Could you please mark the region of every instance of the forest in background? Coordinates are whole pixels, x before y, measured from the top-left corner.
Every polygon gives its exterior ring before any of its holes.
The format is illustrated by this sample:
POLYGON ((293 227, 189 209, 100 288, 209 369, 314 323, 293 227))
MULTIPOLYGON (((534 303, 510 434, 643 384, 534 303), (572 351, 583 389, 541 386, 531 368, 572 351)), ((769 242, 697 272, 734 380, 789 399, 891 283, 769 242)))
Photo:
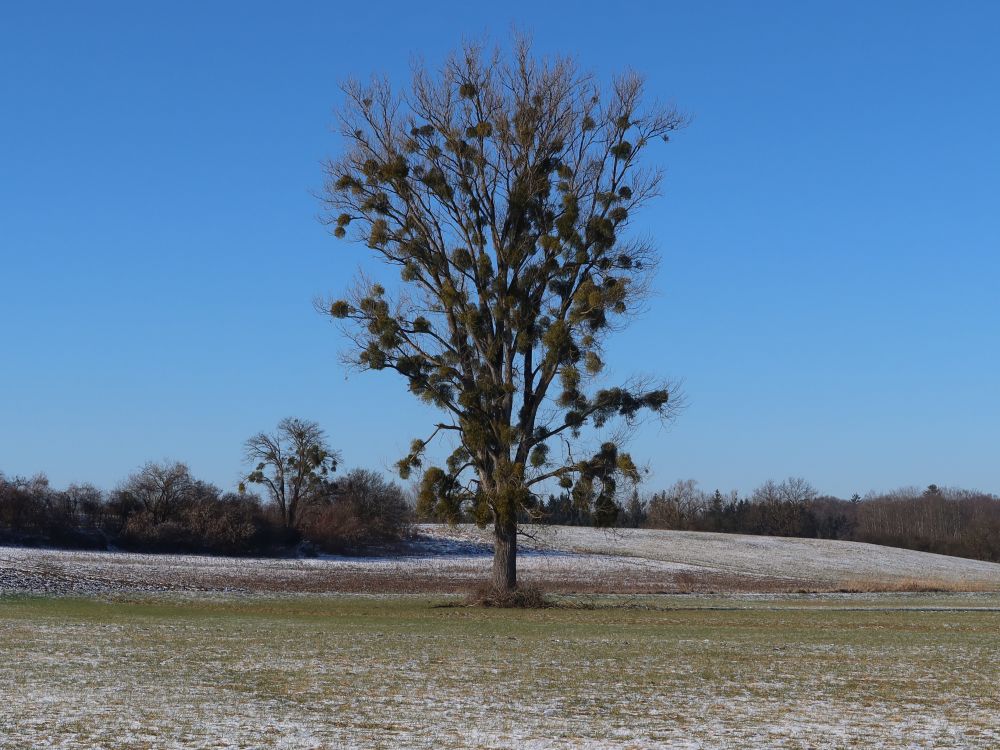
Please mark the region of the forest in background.
MULTIPOLYGON (((804 478, 790 478, 780 482, 768 480, 748 495, 702 491, 694 480, 679 481, 666 490, 643 497, 635 493, 620 507, 618 526, 844 540, 877 544, 949 555, 1000 562, 1000 496, 977 491, 931 485, 924 489, 909 487, 845 499, 819 494, 804 478)), ((587 510, 574 504, 572 494, 550 495, 538 514, 544 522, 574 525, 592 523, 587 510)))

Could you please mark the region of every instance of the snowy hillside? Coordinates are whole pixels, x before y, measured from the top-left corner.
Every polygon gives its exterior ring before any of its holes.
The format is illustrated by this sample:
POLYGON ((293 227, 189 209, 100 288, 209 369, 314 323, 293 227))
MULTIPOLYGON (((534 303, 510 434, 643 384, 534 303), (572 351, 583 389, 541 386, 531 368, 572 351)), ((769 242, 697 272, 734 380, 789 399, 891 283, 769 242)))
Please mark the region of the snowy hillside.
MULTIPOLYGON (((576 527, 528 527, 529 535, 521 541, 520 578, 557 592, 640 593, 692 591, 787 592, 806 590, 1000 590, 1000 564, 989 563, 851 542, 649 530, 604 530, 576 527)), ((492 561, 488 533, 472 526, 423 525, 406 548, 373 556, 290 559, 264 559, 48 550, 0 547, 0 592, 83 594, 141 591, 332 592, 443 592, 464 590, 487 575, 492 561)))

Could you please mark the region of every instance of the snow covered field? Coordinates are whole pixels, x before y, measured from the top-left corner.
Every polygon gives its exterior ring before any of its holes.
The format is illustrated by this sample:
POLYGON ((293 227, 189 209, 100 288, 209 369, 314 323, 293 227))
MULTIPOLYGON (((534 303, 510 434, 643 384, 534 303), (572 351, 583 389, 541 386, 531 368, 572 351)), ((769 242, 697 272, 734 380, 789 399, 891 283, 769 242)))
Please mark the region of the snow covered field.
MULTIPOLYGON (((623 593, 710 591, 888 590, 934 588, 949 590, 1000 590, 1000 564, 996 564, 851 542, 648 530, 605 530, 575 527, 528 527, 532 537, 521 540, 520 578, 558 592, 623 593)), ((488 533, 475 527, 424 525, 404 550, 379 556, 300 559, 260 559, 47 550, 0 547, 0 592, 76 594, 181 591, 402 593, 462 591, 487 575, 492 559, 488 533)))
POLYGON ((647 597, 645 608, 514 611, 438 606, 418 597, 323 596, 237 597, 216 595, 105 600, 57 597, 0 599, 0 749, 59 748, 66 750, 333 750, 341 748, 546 748, 632 748, 840 750, 844 748, 989 750, 1000 746, 1000 595, 954 595, 647 597))
POLYGON ((1000 745, 1000 565, 853 543, 673 532, 543 528, 522 543, 521 575, 554 591, 576 592, 583 608, 511 611, 463 607, 445 593, 467 589, 487 574, 491 560, 487 534, 473 527, 424 526, 402 553, 357 558, 249 559, 0 548, 0 750, 59 748, 66 750, 238 750, 332 750, 336 748, 676 748, 708 750, 767 748, 837 750, 841 748, 991 750, 1000 745), (849 581, 860 589, 931 588, 972 593, 789 594, 798 590, 838 590, 849 581), (647 592, 728 591, 664 597, 647 592))

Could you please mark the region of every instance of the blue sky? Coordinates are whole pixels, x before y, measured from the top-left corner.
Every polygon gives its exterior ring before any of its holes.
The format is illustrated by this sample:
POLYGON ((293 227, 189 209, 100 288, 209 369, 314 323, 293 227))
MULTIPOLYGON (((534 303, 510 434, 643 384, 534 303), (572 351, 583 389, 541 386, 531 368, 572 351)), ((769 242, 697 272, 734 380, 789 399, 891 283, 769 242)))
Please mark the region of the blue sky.
POLYGON ((414 55, 434 65, 466 36, 505 39, 513 24, 532 33, 539 52, 568 52, 602 76, 629 65, 647 75, 650 92, 690 113, 694 122, 660 153, 668 173, 664 195, 636 221, 657 241, 664 258, 650 308, 608 351, 613 372, 660 374, 683 379, 689 407, 669 430, 649 424, 635 436, 631 452, 651 469, 649 490, 689 476, 708 488, 748 490, 768 477, 805 476, 822 491, 840 495, 931 482, 999 492, 1000 252, 1000 5, 991 2, 525 3, 34 3, 3 4, 0 24, 0 470, 12 475, 46 471, 57 486, 86 479, 108 488, 147 459, 184 459, 200 477, 230 488, 238 479, 242 440, 289 414, 318 420, 351 466, 388 467, 433 417, 388 374, 347 374, 337 362, 343 339, 312 307, 313 297, 343 291, 356 269, 373 263, 363 248, 334 240, 316 220, 322 160, 339 149, 331 127, 341 79, 379 72, 404 82, 414 55))

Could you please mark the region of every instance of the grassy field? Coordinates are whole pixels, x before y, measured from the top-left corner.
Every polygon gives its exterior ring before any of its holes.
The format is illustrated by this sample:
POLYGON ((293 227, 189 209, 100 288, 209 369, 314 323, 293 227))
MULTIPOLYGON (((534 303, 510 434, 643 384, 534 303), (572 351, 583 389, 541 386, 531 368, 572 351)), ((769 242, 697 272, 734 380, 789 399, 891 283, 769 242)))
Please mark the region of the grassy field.
POLYGON ((347 597, 98 599, 0 598, 0 748, 119 748, 562 747, 793 748, 1000 748, 1000 595, 982 594, 795 597, 658 597, 597 601, 597 608, 504 611, 438 606, 444 599, 347 597))

